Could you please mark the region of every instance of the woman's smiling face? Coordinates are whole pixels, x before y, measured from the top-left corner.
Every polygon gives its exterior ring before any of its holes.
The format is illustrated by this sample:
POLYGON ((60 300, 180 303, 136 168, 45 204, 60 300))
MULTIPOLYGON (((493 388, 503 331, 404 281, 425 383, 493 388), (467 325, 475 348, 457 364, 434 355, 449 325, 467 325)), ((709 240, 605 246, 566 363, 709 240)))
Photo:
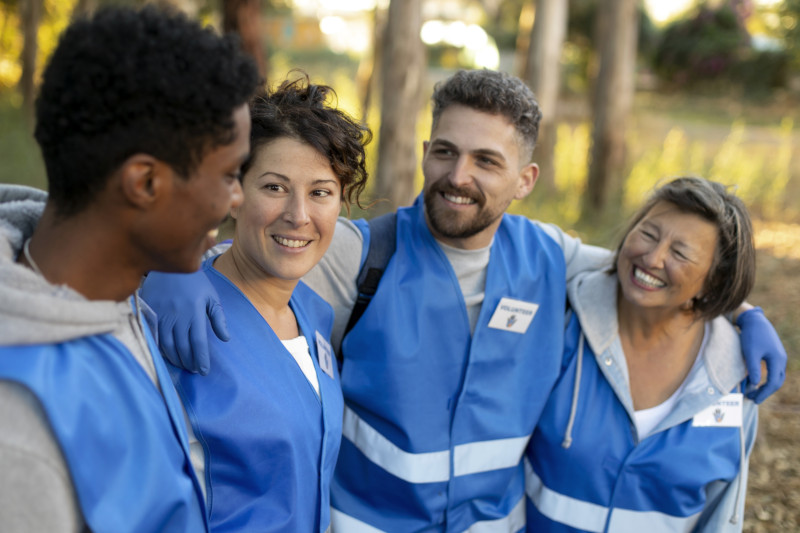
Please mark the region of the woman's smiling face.
POLYGON ((622 295, 628 302, 639 307, 668 309, 685 308, 693 298, 702 295, 706 279, 714 263, 718 237, 717 226, 697 215, 681 212, 674 204, 659 201, 627 235, 620 250, 617 262, 617 269, 622 295))
POLYGON ((242 205, 232 210, 231 215, 236 221, 234 245, 245 259, 271 277, 287 280, 298 280, 312 269, 322 257, 330 244, 341 206, 341 184, 326 157, 310 146, 293 138, 282 137, 256 148, 253 162, 243 178, 244 201, 242 205))

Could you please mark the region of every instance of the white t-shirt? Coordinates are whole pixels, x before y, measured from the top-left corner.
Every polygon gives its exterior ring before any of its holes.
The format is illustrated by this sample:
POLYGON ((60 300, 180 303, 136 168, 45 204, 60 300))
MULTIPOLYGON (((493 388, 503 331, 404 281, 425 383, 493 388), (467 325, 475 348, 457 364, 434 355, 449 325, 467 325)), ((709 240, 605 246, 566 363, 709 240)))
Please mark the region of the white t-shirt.
MULTIPOLYGON (((686 384, 686 378, 683 382, 669 398, 660 404, 650 408, 634 411, 634 420, 640 441, 651 435, 656 426, 671 412, 686 384)), ((687 377, 692 374, 701 363, 703 354, 708 336, 708 323, 705 327, 704 337, 692 368, 687 375, 687 377)))
POLYGON ((306 338, 302 335, 295 338, 286 340, 281 340, 283 344, 293 357, 303 373, 318 395, 319 395, 319 385, 318 380, 308 344, 306 338))

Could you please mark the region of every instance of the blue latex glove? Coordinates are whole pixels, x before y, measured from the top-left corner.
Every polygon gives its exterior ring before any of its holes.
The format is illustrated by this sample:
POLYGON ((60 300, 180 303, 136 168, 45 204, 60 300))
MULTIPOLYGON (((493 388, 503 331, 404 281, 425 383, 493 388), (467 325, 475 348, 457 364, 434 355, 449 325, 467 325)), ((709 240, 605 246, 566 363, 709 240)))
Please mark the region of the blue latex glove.
POLYGON ((784 382, 787 363, 787 355, 776 331, 759 306, 739 314, 736 325, 741 329, 740 338, 741 344, 749 375, 746 396, 759 404, 779 389, 784 382), (758 386, 761 379, 761 363, 763 359, 767 365, 767 380, 762 386, 758 386))
POLYGON ((215 334, 221 341, 228 341, 230 337, 217 292, 206 276, 200 271, 189 274, 171 274, 155 271, 148 274, 140 291, 140 297, 158 314, 158 338, 160 347, 165 358, 172 364, 191 372, 206 375, 210 369, 210 354, 208 342, 208 330, 209 324, 215 334))

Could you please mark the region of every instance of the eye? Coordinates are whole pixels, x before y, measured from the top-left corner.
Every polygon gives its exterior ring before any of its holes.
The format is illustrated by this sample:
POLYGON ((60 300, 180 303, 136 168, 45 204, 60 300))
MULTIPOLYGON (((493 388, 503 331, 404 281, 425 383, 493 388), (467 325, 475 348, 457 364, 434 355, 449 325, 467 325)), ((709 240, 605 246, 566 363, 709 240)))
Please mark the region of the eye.
POLYGON ((641 232, 642 236, 646 238, 648 240, 655 240, 655 236, 652 232, 645 230, 641 230, 641 232))
POLYGON ((689 260, 688 256, 683 253, 679 250, 676 249, 675 248, 674 253, 678 259, 683 261, 687 261, 689 260))
POLYGON ((284 190, 283 186, 279 184, 275 183, 267 183, 263 186, 263 190, 264 189, 271 192, 280 192, 284 190))
POLYGON ((331 195, 331 191, 326 189, 317 189, 311 192, 312 196, 316 197, 321 198, 327 197, 331 195))
POLYGON ((497 166, 498 163, 493 159, 485 156, 479 156, 477 159, 480 164, 488 166, 497 166))
POLYGON ((454 151, 448 148, 442 147, 440 147, 433 150, 434 155, 445 157, 453 156, 455 153, 454 151))

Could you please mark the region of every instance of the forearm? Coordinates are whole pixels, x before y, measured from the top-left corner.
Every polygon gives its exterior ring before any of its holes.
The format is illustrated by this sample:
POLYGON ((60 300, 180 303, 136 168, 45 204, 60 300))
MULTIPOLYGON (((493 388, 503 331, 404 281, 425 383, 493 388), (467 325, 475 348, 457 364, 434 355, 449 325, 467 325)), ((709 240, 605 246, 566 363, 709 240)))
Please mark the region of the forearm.
POLYGON ((566 277, 568 281, 581 272, 592 271, 610 267, 612 262, 613 254, 610 250, 596 246, 585 244, 578 238, 569 235, 557 226, 536 221, 536 224, 556 242, 560 245, 563 251, 566 265, 566 277))

